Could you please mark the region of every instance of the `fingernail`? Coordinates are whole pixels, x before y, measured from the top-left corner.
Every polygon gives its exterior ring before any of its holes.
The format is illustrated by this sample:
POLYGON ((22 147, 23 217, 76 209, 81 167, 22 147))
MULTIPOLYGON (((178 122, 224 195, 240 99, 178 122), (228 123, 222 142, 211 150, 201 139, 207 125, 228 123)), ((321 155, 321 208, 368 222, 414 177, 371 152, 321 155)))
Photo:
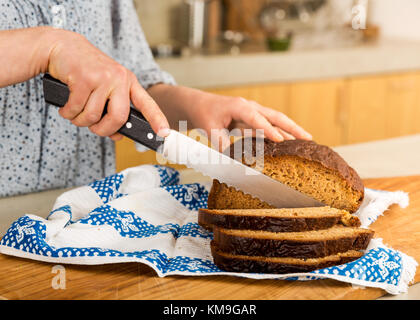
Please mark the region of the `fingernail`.
POLYGON ((157 133, 157 135, 164 138, 165 137, 169 135, 170 131, 170 129, 168 128, 161 128, 157 133))

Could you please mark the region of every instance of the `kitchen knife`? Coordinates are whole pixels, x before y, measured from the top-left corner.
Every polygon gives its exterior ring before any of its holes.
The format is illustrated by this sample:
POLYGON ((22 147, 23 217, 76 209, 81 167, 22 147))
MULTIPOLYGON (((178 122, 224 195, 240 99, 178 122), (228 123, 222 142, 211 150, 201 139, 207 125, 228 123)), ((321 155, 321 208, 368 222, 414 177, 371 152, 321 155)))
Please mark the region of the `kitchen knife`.
MULTIPOLYGON (((156 135, 149 124, 138 110, 131 106, 128 119, 118 132, 127 137, 161 154, 171 162, 184 165, 217 180, 262 200, 275 207, 281 208, 304 207, 314 207, 324 206, 326 205, 310 197, 291 188, 284 184, 265 175, 260 172, 241 163, 191 138, 171 129, 167 138, 162 138, 156 135)), ((69 97, 70 92, 68 86, 46 73, 43 78, 44 98, 47 103, 60 107, 65 105, 69 97)), ((106 112, 107 104, 105 104, 104 115, 106 112)))

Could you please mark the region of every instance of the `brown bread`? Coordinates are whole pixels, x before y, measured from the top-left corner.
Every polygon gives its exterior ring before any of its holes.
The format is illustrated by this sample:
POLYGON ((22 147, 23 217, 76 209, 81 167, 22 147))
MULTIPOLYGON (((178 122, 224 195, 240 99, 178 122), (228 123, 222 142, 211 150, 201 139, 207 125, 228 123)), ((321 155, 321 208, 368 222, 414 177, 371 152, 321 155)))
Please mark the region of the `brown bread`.
POLYGON ((234 255, 234 254, 222 252, 217 246, 213 240, 211 246, 212 255, 216 266, 223 270, 231 272, 259 273, 278 274, 305 272, 309 272, 318 269, 325 268, 350 262, 362 257, 363 253, 358 251, 352 250, 345 252, 320 258, 305 259, 272 257, 254 256, 234 255))
POLYGON ((200 209, 198 215, 198 223, 205 228, 209 230, 214 226, 230 229, 237 229, 260 230, 275 232, 296 232, 325 229, 330 228, 337 224, 347 225, 356 227, 360 226, 360 220, 355 216, 350 215, 347 211, 337 209, 325 206, 327 207, 303 208, 265 209, 200 209))
POLYGON ((313 231, 297 232, 276 232, 228 229, 217 227, 213 227, 214 241, 218 248, 224 252, 237 255, 276 257, 313 258, 323 257, 351 250, 365 250, 374 234, 373 230, 358 228, 346 227, 337 225, 331 228, 313 231))
MULTIPOLYGON (((263 173, 287 185, 332 207, 346 210, 352 213, 358 210, 364 196, 364 186, 359 176, 339 155, 330 148, 311 141, 299 140, 289 140, 278 143, 264 139, 264 164, 263 173)), ((208 209, 245 209, 274 208, 268 204, 224 184, 214 179, 208 200, 208 209)), ((233 157, 236 148, 247 143, 244 139, 237 141, 226 151, 233 157)), ((255 155, 255 145, 256 139, 252 138, 250 142, 253 146, 251 155, 243 152, 241 161, 248 163, 243 159, 248 159, 255 155)))

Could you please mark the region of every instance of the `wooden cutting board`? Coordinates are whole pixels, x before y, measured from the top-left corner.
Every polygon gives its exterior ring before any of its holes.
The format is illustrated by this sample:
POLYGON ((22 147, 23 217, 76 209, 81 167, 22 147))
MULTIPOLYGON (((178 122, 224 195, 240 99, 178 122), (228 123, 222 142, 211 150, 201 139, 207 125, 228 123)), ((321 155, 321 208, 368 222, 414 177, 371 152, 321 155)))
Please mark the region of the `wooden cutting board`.
MULTIPOLYGON (((54 265, 4 255, 0 255, 0 298, 9 299, 207 299, 349 299, 375 299, 387 293, 383 290, 374 288, 354 288, 350 285, 333 280, 300 281, 256 280, 225 276, 207 276, 199 277, 171 276, 160 279, 150 267, 136 263, 116 264, 97 266, 83 266, 65 265, 65 289, 53 289, 54 265)), ((404 209, 394 205, 370 227, 376 231, 375 237, 383 238, 384 243, 411 256, 420 262, 420 176, 374 179, 365 180, 365 186, 389 191, 402 190, 410 193, 410 206, 404 209)), ((416 269, 415 283, 420 280, 420 268, 416 269)))

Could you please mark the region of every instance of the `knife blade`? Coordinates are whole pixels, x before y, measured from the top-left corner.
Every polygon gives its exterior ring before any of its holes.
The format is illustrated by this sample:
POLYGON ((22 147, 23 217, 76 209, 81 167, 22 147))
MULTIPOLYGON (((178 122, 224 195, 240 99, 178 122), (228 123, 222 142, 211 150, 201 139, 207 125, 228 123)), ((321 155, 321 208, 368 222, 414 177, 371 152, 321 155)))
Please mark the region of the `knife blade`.
MULTIPOLYGON (((217 180, 245 193, 258 198, 277 208, 310 207, 326 206, 325 204, 302 193, 226 155, 174 130, 170 130, 169 135, 164 139, 156 135, 147 121, 140 112, 131 105, 128 119, 118 132, 131 139, 161 154, 171 162, 184 165, 199 172, 204 175, 217 180)), ((62 108, 68 100, 70 92, 68 86, 48 74, 44 74, 43 80, 44 98, 46 102, 62 108)), ((107 103, 104 110, 106 114, 107 103)))

